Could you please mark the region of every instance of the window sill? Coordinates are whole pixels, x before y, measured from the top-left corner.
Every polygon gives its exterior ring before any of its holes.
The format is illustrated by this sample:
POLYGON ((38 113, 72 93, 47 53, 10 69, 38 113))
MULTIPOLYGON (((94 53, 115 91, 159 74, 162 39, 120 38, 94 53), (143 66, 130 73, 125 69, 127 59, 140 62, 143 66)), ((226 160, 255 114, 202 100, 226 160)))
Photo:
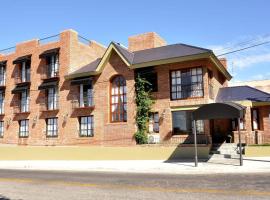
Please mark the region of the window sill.
POLYGON ((201 96, 203 97, 190 97, 186 98, 174 99, 171 98, 170 100, 173 101, 188 100, 193 99, 204 99, 205 96, 201 96))

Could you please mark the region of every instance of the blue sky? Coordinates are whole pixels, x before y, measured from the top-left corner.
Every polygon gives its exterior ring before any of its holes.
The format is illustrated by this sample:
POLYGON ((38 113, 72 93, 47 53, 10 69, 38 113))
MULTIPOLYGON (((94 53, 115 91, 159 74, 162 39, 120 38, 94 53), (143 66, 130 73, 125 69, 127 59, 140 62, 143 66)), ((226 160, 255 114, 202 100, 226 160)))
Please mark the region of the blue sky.
MULTIPOLYGON (((74 1, 68 0, 49 0, 45 1, 31 0, 12 0, 1 2, 0 23, 0 49, 13 46, 18 42, 35 38, 41 38, 58 33, 63 30, 72 28, 79 32, 79 34, 87 38, 95 40, 107 46, 111 40, 117 41, 127 45, 127 36, 150 31, 155 31, 165 38, 169 44, 176 43, 185 43, 214 49, 217 54, 227 52, 222 48, 233 47, 237 50, 237 44, 251 40, 255 43, 270 40, 270 27, 269 23, 270 15, 270 1, 266 0, 191 0, 159 1, 155 0, 117 1, 88 1, 78 0, 74 1)), ((264 46, 252 49, 227 56, 230 71, 234 76, 234 81, 242 80, 263 79, 270 78, 270 44, 264 46)))

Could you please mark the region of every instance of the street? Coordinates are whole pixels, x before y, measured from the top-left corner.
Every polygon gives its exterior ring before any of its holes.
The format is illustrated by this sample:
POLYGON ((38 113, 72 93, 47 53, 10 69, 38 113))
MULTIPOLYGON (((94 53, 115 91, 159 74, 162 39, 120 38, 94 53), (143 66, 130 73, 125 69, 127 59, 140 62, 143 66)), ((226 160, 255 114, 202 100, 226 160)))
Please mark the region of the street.
POLYGON ((0 200, 45 200, 55 199, 59 200, 64 199, 66 200, 71 199, 101 199, 105 200, 110 199, 198 199, 270 199, 270 174, 263 173, 255 174, 228 174, 198 175, 169 175, 147 174, 134 174, 94 172, 64 172, 40 171, 0 170, 0 200))

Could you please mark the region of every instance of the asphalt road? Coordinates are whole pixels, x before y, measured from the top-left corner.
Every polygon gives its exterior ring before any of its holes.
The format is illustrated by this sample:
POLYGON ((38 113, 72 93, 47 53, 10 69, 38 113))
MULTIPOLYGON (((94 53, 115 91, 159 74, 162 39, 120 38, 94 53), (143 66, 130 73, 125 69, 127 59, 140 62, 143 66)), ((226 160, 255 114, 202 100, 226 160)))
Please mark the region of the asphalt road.
POLYGON ((182 199, 188 200, 199 199, 217 199, 221 200, 226 199, 240 200, 257 199, 270 199, 270 174, 234 174, 192 175, 168 175, 146 174, 101 173, 87 172, 60 172, 38 171, 2 170, 0 170, 0 200, 49 200, 53 199, 60 200, 64 199, 67 200, 103 199, 101 200, 114 199, 120 200, 125 199, 182 199))

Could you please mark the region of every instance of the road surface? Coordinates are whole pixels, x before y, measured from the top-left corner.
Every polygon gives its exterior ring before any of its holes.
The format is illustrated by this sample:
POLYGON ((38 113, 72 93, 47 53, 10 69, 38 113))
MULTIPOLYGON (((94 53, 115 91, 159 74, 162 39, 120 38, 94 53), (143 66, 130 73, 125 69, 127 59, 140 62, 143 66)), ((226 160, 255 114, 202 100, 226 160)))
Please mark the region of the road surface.
POLYGON ((114 199, 118 200, 127 199, 160 199, 164 200, 177 199, 193 200, 198 199, 217 199, 221 200, 226 199, 240 200, 259 199, 270 199, 270 174, 237 174, 189 175, 174 175, 142 174, 134 174, 94 172, 78 172, 40 171, 0 170, 0 200, 63 200, 74 200, 103 199, 101 200, 114 199))

